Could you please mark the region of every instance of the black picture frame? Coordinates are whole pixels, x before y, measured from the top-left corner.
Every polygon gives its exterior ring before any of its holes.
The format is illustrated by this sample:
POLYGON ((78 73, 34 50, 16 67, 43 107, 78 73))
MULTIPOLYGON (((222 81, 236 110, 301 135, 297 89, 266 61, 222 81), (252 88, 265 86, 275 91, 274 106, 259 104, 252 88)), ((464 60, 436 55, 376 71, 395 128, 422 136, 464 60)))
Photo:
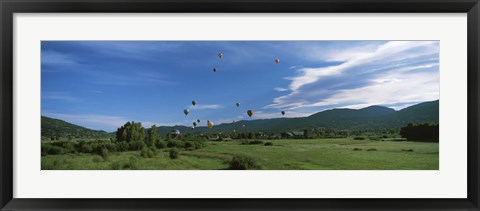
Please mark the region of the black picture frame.
POLYGON ((1 92, 0 133, 1 137, 0 146, 0 207, 4 210, 120 210, 280 210, 310 210, 314 209, 329 210, 474 210, 479 210, 479 132, 478 128, 479 112, 478 98, 479 92, 479 35, 480 6, 478 0, 338 0, 222 0, 83 0, 0 0, 1 20, 0 30, 1 66, 1 92), (468 23, 468 168, 468 197, 464 199, 279 199, 117 199, 27 199, 13 198, 13 113, 14 109, 13 98, 13 13, 119 13, 129 13, 204 13, 248 13, 273 13, 280 12, 293 13, 388 13, 467 13, 468 23))

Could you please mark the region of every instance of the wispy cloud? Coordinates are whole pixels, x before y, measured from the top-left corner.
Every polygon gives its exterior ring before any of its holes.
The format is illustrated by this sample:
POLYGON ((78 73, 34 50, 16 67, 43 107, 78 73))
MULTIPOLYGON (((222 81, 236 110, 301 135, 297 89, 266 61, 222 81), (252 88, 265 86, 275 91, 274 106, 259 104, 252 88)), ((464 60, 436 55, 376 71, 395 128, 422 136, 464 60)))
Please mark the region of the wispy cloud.
POLYGON ((252 119, 265 119, 280 118, 284 117, 285 118, 304 117, 308 116, 317 112, 312 111, 303 111, 287 110, 286 112, 285 110, 285 115, 281 115, 280 111, 271 112, 261 111, 257 111, 252 117, 252 119))
POLYGON ((51 50, 43 50, 41 54, 41 61, 42 65, 58 65, 65 66, 74 65, 78 64, 74 57, 71 54, 63 53, 51 50))
POLYGON ((190 105, 189 108, 191 110, 198 110, 215 109, 220 109, 225 108, 221 105, 215 104, 198 104, 194 106, 192 105, 190 105))
POLYGON ((58 100, 68 102, 77 102, 81 101, 80 99, 67 92, 42 92, 42 99, 47 100, 58 100))
POLYGON ((275 87, 274 90, 276 91, 283 92, 288 91, 288 89, 280 87, 275 87))
MULTIPOLYGON (((365 48, 368 50, 362 50, 357 47, 350 50, 354 52, 341 52, 340 57, 347 60, 338 65, 316 68, 305 67, 297 70, 298 74, 286 79, 291 80, 289 87, 292 91, 285 95, 274 98, 273 103, 263 108, 294 109, 328 106, 347 107, 356 108, 376 104, 386 104, 416 102, 439 99, 439 84, 438 59, 430 59, 438 57, 438 42, 432 41, 392 41, 381 45, 374 49, 370 45, 365 48)), ((339 55, 332 55, 332 59, 339 55)))
POLYGON ((87 42, 79 42, 79 44, 90 49, 90 50, 103 55, 118 58, 122 58, 132 60, 151 60, 156 59, 156 53, 168 51, 174 49, 179 48, 182 44, 178 42, 148 42, 135 41, 127 42, 105 41, 89 41, 87 42))

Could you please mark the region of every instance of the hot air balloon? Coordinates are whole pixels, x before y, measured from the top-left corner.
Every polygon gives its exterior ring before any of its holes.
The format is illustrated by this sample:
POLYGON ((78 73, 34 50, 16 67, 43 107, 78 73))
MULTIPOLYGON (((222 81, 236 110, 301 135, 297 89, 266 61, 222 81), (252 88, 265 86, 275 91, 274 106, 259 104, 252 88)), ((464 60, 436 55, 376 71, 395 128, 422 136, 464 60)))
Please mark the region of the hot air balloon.
POLYGON ((213 68, 213 72, 216 72, 218 70, 215 68, 213 68))
POLYGON ((200 123, 200 119, 197 119, 197 122, 200 123))
POLYGON ((240 105, 239 101, 238 103, 237 101, 236 106, 239 107, 240 105))
POLYGON ((194 106, 198 103, 194 100, 192 102, 193 107, 194 106))
POLYGON ((253 114, 253 110, 248 110, 247 113, 247 114, 250 118, 253 114))
POLYGON ((214 123, 208 120, 207 123, 208 128, 212 128, 214 125, 214 123))
POLYGON ((196 127, 197 125, 197 123, 195 122, 193 122, 193 126, 196 127))
POLYGON ((188 109, 184 109, 184 111, 183 111, 185 115, 188 115, 189 114, 189 110, 188 109))
POLYGON ((275 64, 276 62, 278 64, 280 61, 277 57, 275 60, 275 64))
POLYGON ((281 111, 281 114, 284 115, 285 115, 285 111, 281 111))
POLYGON ((220 59, 224 56, 223 55, 222 53, 219 53, 218 56, 220 59))

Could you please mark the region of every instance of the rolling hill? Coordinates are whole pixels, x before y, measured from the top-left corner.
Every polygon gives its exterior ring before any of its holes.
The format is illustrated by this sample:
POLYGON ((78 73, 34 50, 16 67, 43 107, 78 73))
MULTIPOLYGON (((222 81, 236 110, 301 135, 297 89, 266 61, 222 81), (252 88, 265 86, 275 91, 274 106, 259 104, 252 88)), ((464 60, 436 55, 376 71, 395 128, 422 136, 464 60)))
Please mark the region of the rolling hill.
POLYGON ((50 118, 45 116, 41 116, 41 136, 48 139, 57 137, 60 138, 108 138, 112 137, 112 135, 104 131, 90 129, 73 124, 64 121, 59 119, 50 118))
MULTIPOLYGON (((307 117, 291 118, 282 118, 251 120, 244 120, 233 123, 226 123, 218 125, 211 129, 204 127, 198 127, 192 131, 199 132, 220 132, 236 130, 239 131, 280 131, 318 127, 355 130, 362 129, 397 129, 409 123, 438 123, 439 119, 439 100, 421 103, 403 109, 398 111, 387 107, 379 106, 372 106, 360 109, 333 109, 320 112, 311 115, 307 117)), ((190 132, 193 130, 189 127, 183 126, 163 126, 157 128, 158 134, 165 134, 176 128, 183 132, 190 132)))
MULTIPOLYGON (((439 119, 439 100, 417 104, 398 111, 387 107, 379 106, 372 106, 360 109, 346 109, 344 108, 327 110, 313 114, 307 117, 289 118, 281 118, 250 120, 244 120, 233 123, 225 123, 217 125, 211 129, 204 127, 198 127, 193 130, 188 126, 158 126, 157 129, 158 134, 165 134, 175 129, 179 129, 182 133, 197 132, 223 132, 236 130, 253 132, 260 131, 274 131, 278 132, 316 127, 322 127, 336 129, 363 130, 364 129, 398 129, 410 123, 438 123, 439 119)), ((93 130, 66 122, 62 120, 42 116, 42 137, 61 137, 84 138, 106 138, 113 137, 115 133, 108 133, 104 131, 93 130)))

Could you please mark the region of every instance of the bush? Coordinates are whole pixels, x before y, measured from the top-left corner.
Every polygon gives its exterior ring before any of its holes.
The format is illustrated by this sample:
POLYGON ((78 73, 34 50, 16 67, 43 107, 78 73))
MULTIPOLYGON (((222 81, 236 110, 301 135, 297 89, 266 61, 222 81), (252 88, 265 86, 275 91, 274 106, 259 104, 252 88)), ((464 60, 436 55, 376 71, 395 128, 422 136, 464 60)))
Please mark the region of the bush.
POLYGON ((92 157, 92 162, 97 163, 101 162, 102 160, 102 158, 97 156, 96 155, 93 159, 92 157))
POLYGON ((365 140, 365 138, 363 137, 354 137, 354 140, 365 140))
POLYGON ((186 141, 184 144, 184 148, 187 150, 191 150, 195 148, 195 144, 194 143, 190 141, 186 141))
POLYGON ((121 170, 123 166, 123 164, 119 161, 117 161, 111 164, 111 168, 114 170, 121 170))
POLYGON ((144 142, 140 141, 133 141, 135 142, 131 142, 129 145, 129 150, 141 150, 146 147, 146 144, 144 142))
POLYGON ((145 158, 153 158, 157 153, 156 148, 152 146, 150 147, 144 147, 141 151, 140 155, 145 158))
POLYGON ((156 148, 161 149, 166 148, 166 146, 165 142, 160 140, 159 142, 158 140, 155 144, 156 148))
POLYGON ((250 141, 246 140, 242 140, 241 143, 241 144, 246 145, 251 145, 260 144, 264 144, 263 141, 257 140, 250 141))
POLYGON ((89 144, 86 143, 82 144, 79 148, 79 152, 86 153, 92 153, 94 151, 92 147, 89 144))
POLYGON ((358 148, 354 148, 353 151, 361 151, 363 149, 358 148))
POLYGON ((171 159, 175 159, 178 158, 178 151, 174 149, 171 149, 169 152, 169 156, 171 159))
POLYGON ((117 145, 113 143, 109 142, 105 144, 105 147, 111 152, 118 152, 119 150, 117 145))
POLYGON ((410 122, 407 126, 403 127, 400 129, 400 133, 401 137, 405 138, 410 141, 416 141, 435 142, 439 142, 439 125, 437 124, 433 125, 427 124, 419 124, 415 125, 411 123, 410 122))
POLYGON ((100 156, 105 160, 107 160, 109 156, 109 154, 110 154, 108 149, 102 149, 100 153, 100 156))
POLYGON ((167 147, 170 148, 177 147, 178 143, 177 145, 177 141, 169 140, 167 143, 167 147))
POLYGON ((371 149, 367 149, 367 151, 377 151, 377 149, 373 148, 369 148, 371 149))
POLYGON ((273 146, 273 143, 271 142, 267 142, 263 145, 266 146, 273 146))
POLYGON ((250 157, 242 155, 237 155, 233 157, 229 164, 229 169, 234 170, 246 170, 259 169, 259 167, 256 163, 254 159, 250 157))
POLYGON ((41 148, 42 154, 48 155, 52 155, 63 154, 65 153, 64 149, 61 147, 48 144, 42 144, 41 148))
POLYGON ((130 150, 129 149, 129 144, 126 142, 118 142, 116 143, 118 151, 122 152, 130 150))
POLYGON ((138 163, 137 165, 138 161, 137 158, 133 157, 130 157, 128 163, 125 165, 124 166, 125 168, 134 170, 138 169, 138 163))

